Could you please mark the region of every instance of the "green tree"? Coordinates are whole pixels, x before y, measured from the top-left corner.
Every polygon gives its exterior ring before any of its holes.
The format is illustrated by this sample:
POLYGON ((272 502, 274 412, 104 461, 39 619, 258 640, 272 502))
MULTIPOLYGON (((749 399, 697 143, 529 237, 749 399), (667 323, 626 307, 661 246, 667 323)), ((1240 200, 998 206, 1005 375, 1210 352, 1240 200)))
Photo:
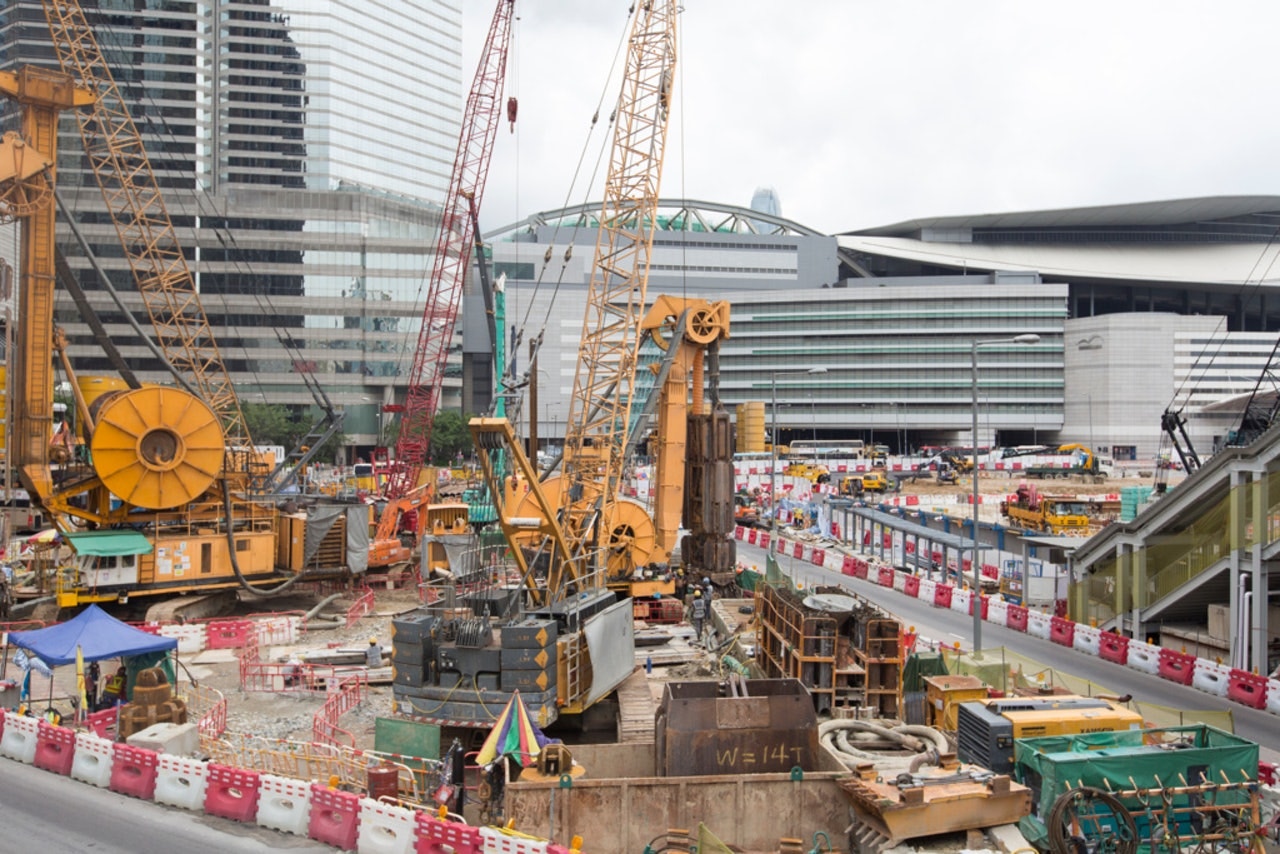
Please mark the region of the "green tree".
POLYGON ((255 443, 261 445, 281 445, 288 449, 292 449, 300 438, 306 434, 309 426, 296 410, 284 405, 276 404, 257 404, 250 403, 241 405, 246 425, 255 443))
POLYGON ((430 460, 437 465, 447 465, 453 463, 460 452, 464 457, 472 454, 474 447, 468 427, 468 423, 471 417, 458 411, 441 410, 435 415, 431 435, 430 460))

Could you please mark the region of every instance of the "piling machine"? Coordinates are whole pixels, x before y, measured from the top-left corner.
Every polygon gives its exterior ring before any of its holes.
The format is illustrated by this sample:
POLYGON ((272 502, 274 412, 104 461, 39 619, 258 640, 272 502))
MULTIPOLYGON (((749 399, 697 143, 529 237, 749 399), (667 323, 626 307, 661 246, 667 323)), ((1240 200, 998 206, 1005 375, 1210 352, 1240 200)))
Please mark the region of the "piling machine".
MULTIPOLYGON (((561 477, 543 484, 506 417, 473 418, 470 426, 487 482, 496 499, 507 552, 514 562, 510 599, 493 591, 483 597, 456 584, 443 594, 440 605, 393 624, 394 691, 399 712, 439 723, 485 727, 517 689, 535 721, 544 726, 562 715, 580 715, 610 693, 635 669, 631 598, 610 588, 609 576, 629 578, 638 564, 632 548, 652 536, 652 521, 642 509, 618 499, 622 486, 660 178, 674 83, 677 10, 674 0, 634 5, 622 91, 614 112, 614 133, 565 446, 561 477), (507 476, 498 459, 509 460, 514 474, 507 476)), ((469 567, 454 572, 459 582, 469 567)), ((482 560, 477 575, 488 572, 482 560)))
POLYGON ((141 140, 82 11, 74 0, 46 0, 44 5, 61 71, 29 67, 0 74, 0 94, 16 100, 22 111, 22 132, 7 134, 0 146, 0 217, 19 220, 22 267, 16 291, 21 317, 10 362, 14 391, 10 404, 15 439, 11 462, 24 487, 47 512, 81 558, 77 565, 59 570, 55 581, 58 606, 243 588, 261 594, 265 585, 293 584, 309 569, 318 577, 361 569, 364 557, 357 546, 352 555, 344 530, 351 520, 339 507, 319 521, 304 514, 280 514, 271 504, 254 500, 252 483, 268 469, 255 453, 245 420, 141 140), (61 331, 54 326, 57 118, 64 110, 77 118, 86 157, 97 179, 161 351, 174 376, 174 386, 131 384, 87 404, 79 390, 61 331), (51 465, 50 444, 55 353, 70 380, 88 449, 87 457, 51 465))

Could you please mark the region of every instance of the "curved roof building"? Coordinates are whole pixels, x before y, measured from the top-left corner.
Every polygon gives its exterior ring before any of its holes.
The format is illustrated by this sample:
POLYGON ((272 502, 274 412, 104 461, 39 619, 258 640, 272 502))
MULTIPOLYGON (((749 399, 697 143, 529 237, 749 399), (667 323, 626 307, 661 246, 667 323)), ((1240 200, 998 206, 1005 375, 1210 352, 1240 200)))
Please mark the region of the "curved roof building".
MULTIPOLYGON (((1015 213, 924 218, 832 236, 749 208, 695 200, 664 200, 648 290, 729 300, 733 305, 733 335, 721 355, 721 388, 727 405, 756 399, 774 403, 780 438, 855 436, 900 450, 932 443, 969 443, 973 403, 973 344, 1033 333, 1041 337, 1035 345, 992 344, 981 348, 977 366, 978 444, 1081 442, 1124 459, 1148 459, 1161 452, 1160 414, 1168 407, 1183 411, 1202 455, 1221 439, 1235 417, 1230 407, 1202 415, 1201 407, 1251 390, 1270 360, 1280 319, 1280 295, 1267 299, 1280 272, 1274 269, 1280 197, 1223 197, 1015 213)), ((543 333, 540 434, 559 437, 573 378, 582 300, 591 270, 596 204, 538 214, 492 233, 494 274, 506 272, 510 321, 543 333)))

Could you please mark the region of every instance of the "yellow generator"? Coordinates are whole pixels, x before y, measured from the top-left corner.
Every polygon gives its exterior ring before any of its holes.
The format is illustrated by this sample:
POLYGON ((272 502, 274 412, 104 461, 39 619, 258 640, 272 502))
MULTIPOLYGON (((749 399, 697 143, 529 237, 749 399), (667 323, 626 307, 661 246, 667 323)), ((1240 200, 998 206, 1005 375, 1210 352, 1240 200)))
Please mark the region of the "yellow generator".
POLYGON ((1009 773, 1013 767, 1015 739, 1062 735, 1073 735, 1093 732, 1143 729, 1143 721, 1140 715, 1112 701, 1071 695, 1055 695, 1044 697, 1016 697, 961 703, 957 720, 958 755, 961 761, 985 767, 997 773, 1009 773))

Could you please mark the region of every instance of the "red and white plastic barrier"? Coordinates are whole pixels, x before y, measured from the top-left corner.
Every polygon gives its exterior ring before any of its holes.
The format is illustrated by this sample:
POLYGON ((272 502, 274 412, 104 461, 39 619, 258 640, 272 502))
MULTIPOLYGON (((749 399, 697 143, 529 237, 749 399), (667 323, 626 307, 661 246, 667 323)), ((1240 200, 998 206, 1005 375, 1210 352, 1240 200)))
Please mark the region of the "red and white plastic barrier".
POLYGON ((113 741, 90 732, 81 732, 76 734, 76 745, 70 773, 71 778, 102 788, 108 788, 114 761, 113 741))
POLYGON ((209 764, 205 762, 186 757, 162 753, 157 757, 156 782, 153 797, 155 802, 174 806, 193 811, 203 811, 207 788, 209 764))
POLYGON ((267 774, 262 774, 259 781, 259 799, 256 823, 260 826, 304 837, 308 835, 311 806, 311 782, 267 774))
POLYGON ((1167 680, 1183 685, 1190 686, 1193 680, 1195 657, 1187 654, 1167 649, 1160 649, 1157 674, 1167 680))
POLYGON ((1029 610, 1027 614, 1027 620, 1026 633, 1044 640, 1050 640, 1052 627, 1052 618, 1049 614, 1042 612, 1029 610))
POLYGON ((1127 664, 1130 641, 1128 637, 1111 632, 1101 632, 1099 639, 1099 647, 1098 656, 1103 660, 1122 665, 1127 664))
POLYGON ((4 731, 0 738, 0 753, 26 764, 32 764, 36 753, 40 719, 33 717, 15 714, 6 714, 4 731))
POLYGON ((114 743, 113 748, 113 760, 112 771, 108 786, 110 790, 144 800, 152 800, 154 795, 158 755, 155 751, 122 743, 114 743))
POLYGON ((1073 648, 1088 655, 1098 657, 1100 650, 1100 639, 1101 633, 1099 629, 1081 624, 1075 624, 1073 636, 1073 648))
POLYGON ((418 833, 418 841, 415 854, 482 854, 482 845, 479 834, 479 828, 457 822, 441 820, 425 812, 419 812, 416 817, 418 833))
POLYGON ((258 805, 261 773, 210 762, 208 769, 208 778, 204 806, 206 814, 246 823, 255 821, 258 805))
POLYGON ((896 591, 905 593, 906 589, 906 580, 911 577, 908 573, 895 571, 893 574, 893 582, 892 586, 896 591))
POLYGON ((244 647, 248 643, 249 635, 257 635, 257 627, 253 621, 240 619, 222 619, 208 622, 205 627, 205 640, 207 649, 236 649, 244 647))
POLYGON ((917 596, 919 600, 927 603, 933 605, 936 595, 937 583, 929 579, 921 578, 919 584, 917 596))
POLYGON ((1199 690, 1220 697, 1226 697, 1231 669, 1227 666, 1219 663, 1202 659, 1197 659, 1194 665, 1191 686, 1199 690))
POLYGON ((41 720, 38 726, 37 745, 32 764, 36 767, 65 776, 69 775, 73 761, 75 746, 75 732, 70 729, 53 725, 41 720))
POLYGON ((360 802, 359 825, 356 848, 359 854, 414 854, 417 841, 417 828, 413 810, 377 801, 370 798, 363 798, 360 802))
POLYGON ((486 826, 478 828, 483 854, 547 854, 547 841, 530 839, 524 836, 506 833, 502 828, 486 826))
POLYGON ((309 838, 345 850, 355 849, 358 834, 359 804, 360 798, 357 794, 330 789, 314 782, 311 786, 311 807, 307 834, 309 838))
POLYGON ((987 616, 988 621, 995 625, 1003 626, 1007 626, 1009 604, 1006 600, 999 598, 990 598, 989 602, 987 616))
POLYGON ((969 613, 971 597, 971 591, 964 589, 954 588, 951 594, 949 609, 961 613, 969 613))
POLYGON ((1266 700, 1264 709, 1273 714, 1280 715, 1280 679, 1272 678, 1268 678, 1267 683, 1266 700))
POLYGON ((1160 657, 1160 649, 1152 644, 1136 641, 1129 641, 1126 665, 1133 669, 1153 675, 1158 674, 1160 657))
POLYGON ((1238 669, 1234 669, 1230 671, 1227 697, 1233 701, 1255 709, 1263 709, 1266 705, 1267 679, 1262 676, 1238 669))
POLYGON ((935 586, 934 607, 945 608, 950 608, 955 589, 952 585, 940 583, 935 586))
POLYGON ((177 650, 181 654, 192 654, 206 650, 206 632, 204 624, 164 624, 159 627, 158 635, 178 640, 177 650))
POLYGON ((1050 619, 1050 631, 1049 640, 1053 643, 1070 648, 1074 646, 1074 635, 1077 625, 1073 622, 1053 615, 1050 619))
POLYGON ((1007 625, 1010 629, 1026 633, 1028 631, 1029 613, 1029 609, 1025 606, 1010 604, 1007 615, 1007 625))
POLYGON ((900 573, 904 578, 902 592, 907 596, 913 598, 918 598, 921 579, 917 576, 900 573))

